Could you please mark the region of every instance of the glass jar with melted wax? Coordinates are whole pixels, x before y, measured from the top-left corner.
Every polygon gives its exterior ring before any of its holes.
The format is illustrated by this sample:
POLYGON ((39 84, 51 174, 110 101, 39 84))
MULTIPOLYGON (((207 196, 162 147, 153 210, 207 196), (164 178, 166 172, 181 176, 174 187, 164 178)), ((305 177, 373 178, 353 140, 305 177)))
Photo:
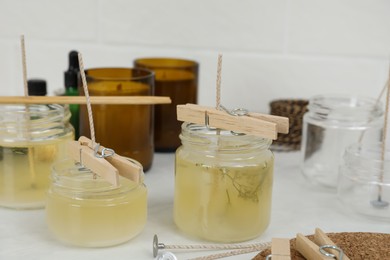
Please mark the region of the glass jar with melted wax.
POLYGON ((223 242, 238 242, 248 240, 259 236, 268 226, 270 219, 274 157, 269 148, 271 140, 248 135, 238 135, 230 131, 211 129, 206 127, 188 123, 183 123, 181 137, 182 145, 176 152, 175 175, 174 220, 179 229, 190 235, 212 241, 223 242))
POLYGON ((74 129, 69 123, 70 113, 67 106, 53 105, 2 105, 0 108, 0 206, 19 209, 42 208, 45 203, 46 192, 49 186, 49 178, 51 166, 54 161, 64 158, 66 154, 66 141, 74 139, 74 129))
MULTIPOLYGON (((119 186, 114 186, 89 170, 79 165, 75 164, 73 160, 63 160, 53 165, 53 169, 51 177, 52 184, 48 192, 48 198, 46 208, 46 215, 48 227, 55 236, 61 241, 67 244, 86 247, 102 247, 111 246, 125 242, 134 237, 142 231, 146 223, 147 215, 147 191, 143 181, 143 171, 141 171, 140 181, 137 183, 119 175, 119 186)), ((138 162, 132 161, 139 165, 142 170, 142 166, 138 162)))

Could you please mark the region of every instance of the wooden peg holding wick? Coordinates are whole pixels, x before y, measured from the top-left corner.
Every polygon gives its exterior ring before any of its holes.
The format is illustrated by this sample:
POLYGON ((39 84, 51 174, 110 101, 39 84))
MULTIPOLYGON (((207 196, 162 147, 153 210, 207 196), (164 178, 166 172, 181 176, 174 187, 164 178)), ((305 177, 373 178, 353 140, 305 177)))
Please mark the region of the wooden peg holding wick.
POLYGON ((289 118, 284 117, 254 113, 250 113, 243 115, 232 115, 224 111, 214 108, 201 106, 193 104, 177 105, 177 120, 182 121, 228 130, 258 136, 275 140, 277 137, 277 133, 288 133, 289 118))
POLYGON ((93 173, 98 175, 103 178, 114 186, 119 186, 119 173, 117 169, 107 161, 103 158, 98 158, 96 155, 94 150, 90 148, 87 144, 79 141, 70 141, 67 143, 68 149, 68 153, 71 158, 77 162, 78 162, 83 166, 91 170, 93 173))
MULTIPOLYGON (((143 170, 141 166, 124 157, 114 153, 113 155, 105 157, 104 159, 109 162, 112 166, 116 168, 119 174, 120 175, 133 181, 137 183, 141 182, 140 181, 140 177, 143 170)), ((92 146, 92 140, 84 136, 80 136, 79 141, 82 145, 86 145, 93 150, 94 150, 92 146)), ((104 152, 105 147, 99 145, 97 152, 101 153, 104 152)))
POLYGON ((218 54, 217 76, 216 85, 216 108, 206 107, 193 104, 179 105, 177 107, 177 120, 203 125, 210 127, 217 128, 217 134, 220 135, 220 129, 230 130, 235 132, 253 135, 274 140, 277 139, 277 133, 288 133, 289 129, 289 119, 285 117, 267 115, 256 113, 250 113, 246 109, 241 109, 229 111, 221 105, 221 83, 222 61, 222 54, 218 54))

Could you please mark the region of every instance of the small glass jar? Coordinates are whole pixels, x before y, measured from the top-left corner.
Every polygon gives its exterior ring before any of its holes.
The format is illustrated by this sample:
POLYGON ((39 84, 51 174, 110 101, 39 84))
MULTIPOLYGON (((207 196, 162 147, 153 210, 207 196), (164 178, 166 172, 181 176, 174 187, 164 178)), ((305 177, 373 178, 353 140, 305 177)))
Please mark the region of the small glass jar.
POLYGON ((390 221, 390 149, 383 150, 382 143, 360 144, 352 144, 346 149, 343 162, 340 167, 339 171, 338 192, 338 196, 340 200, 346 208, 364 216, 390 221))
POLYGON ((68 106, 52 105, 2 105, 0 108, 0 206, 11 208, 20 209, 43 208, 45 203, 46 192, 49 186, 49 178, 51 166, 53 162, 66 157, 66 142, 74 139, 74 130, 69 122, 70 114, 68 106))
POLYGON ((304 115, 303 124, 303 132, 301 150, 302 159, 301 162, 301 170, 304 176, 313 184, 333 189, 337 189, 338 175, 338 168, 342 161, 342 156, 347 146, 360 142, 377 142, 381 139, 383 124, 383 110, 381 104, 374 99, 368 98, 348 96, 326 95, 320 95, 312 98, 309 103, 308 112, 304 115))
POLYGON ((53 169, 51 177, 52 183, 47 195, 46 215, 47 223, 50 230, 59 240, 67 244, 86 247, 103 247, 116 245, 127 241, 134 237, 142 231, 146 223, 147 215, 147 191, 143 181, 143 171, 138 184, 126 178, 119 176, 119 181, 120 185, 116 187, 87 169, 75 164, 73 160, 66 159, 53 165, 53 169))
POLYGON ((174 220, 179 229, 190 235, 212 241, 223 242, 236 242, 248 240, 256 237, 266 230, 270 220, 274 157, 269 148, 271 140, 248 135, 238 135, 230 131, 210 129, 205 126, 201 126, 189 123, 183 123, 181 136, 182 146, 176 151, 175 174, 174 220))
POLYGON ((134 66, 138 68, 144 68, 149 69, 155 72, 155 96, 168 96, 172 99, 172 104, 155 105, 154 132, 154 139, 155 151, 160 152, 173 152, 181 145, 179 135, 181 131, 181 122, 176 119, 176 109, 177 105, 190 103, 197 104, 198 75, 199 65, 196 61, 174 58, 139 58, 134 61, 134 66))

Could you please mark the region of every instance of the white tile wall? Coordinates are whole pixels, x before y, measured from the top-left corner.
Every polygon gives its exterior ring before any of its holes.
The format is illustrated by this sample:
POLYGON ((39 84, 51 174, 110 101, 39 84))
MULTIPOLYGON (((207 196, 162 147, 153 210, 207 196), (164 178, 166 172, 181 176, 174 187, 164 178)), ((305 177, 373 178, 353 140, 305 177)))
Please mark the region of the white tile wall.
POLYGON ((390 17, 388 13, 390 9, 390 1, 384 0, 373 1, 367 0, 330 0, 326 1, 320 0, 293 0, 291 7, 291 15, 289 21, 289 45, 290 52, 341 55, 349 55, 379 57, 389 57, 390 51, 390 17))
POLYGON ((229 107, 243 106, 252 110, 267 112, 269 100, 281 98, 308 98, 313 95, 324 93, 349 93, 377 97, 388 75, 390 48, 390 0, 371 1, 367 0, 188 0, 167 0, 163 1, 149 0, 56 0, 0 0, 0 95, 23 95, 23 90, 19 38, 20 33, 26 35, 28 76, 45 78, 48 82, 50 94, 63 86, 63 72, 67 67, 67 55, 71 49, 82 51, 86 68, 106 66, 132 66, 132 62, 136 57, 155 56, 178 57, 196 60, 200 63, 199 103, 214 106, 217 56, 219 52, 224 54, 222 77, 222 103, 229 107))

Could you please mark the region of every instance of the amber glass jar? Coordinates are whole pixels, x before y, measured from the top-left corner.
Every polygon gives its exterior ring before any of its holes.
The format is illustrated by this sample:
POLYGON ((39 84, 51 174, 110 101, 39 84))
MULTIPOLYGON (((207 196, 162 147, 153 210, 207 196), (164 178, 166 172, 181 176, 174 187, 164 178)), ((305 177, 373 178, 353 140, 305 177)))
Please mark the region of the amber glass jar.
POLYGON ((0 206, 11 208, 22 209, 40 208, 44 207, 47 190, 49 186, 49 178, 51 166, 53 162, 66 157, 66 142, 74 139, 74 130, 69 122, 70 114, 68 106, 52 105, 4 105, 0 107, 0 206))
MULTIPOLYGON (((152 166, 154 148, 153 137, 153 105, 92 105, 95 132, 97 141, 112 149, 114 149, 116 153, 126 157, 133 158, 141 163, 145 171, 152 166)), ((88 84, 88 88, 90 96, 149 96, 154 94, 154 72, 144 69, 118 68, 97 68, 86 70, 86 77, 88 84)), ((87 111, 86 106, 80 106, 80 135, 90 137, 90 131, 87 111)), ((79 87, 81 95, 85 95, 83 89, 79 87)))
POLYGON ((46 217, 48 226, 51 232, 61 241, 67 244, 88 247, 103 247, 116 245, 127 241, 139 234, 143 229, 146 223, 147 215, 147 191, 143 181, 143 173, 141 170, 140 182, 136 183, 119 175, 119 186, 115 187, 102 178, 96 175, 91 171, 76 164, 71 160, 67 159, 54 163, 51 177, 52 183, 48 192, 46 211, 46 217))
POLYGON ((181 122, 177 121, 176 116, 176 105, 190 103, 197 104, 198 63, 194 61, 182 59, 170 58, 142 58, 134 60, 134 66, 136 67, 149 69, 155 71, 155 96, 169 96, 173 102, 168 105, 155 105, 155 121, 154 138, 155 150, 161 152, 174 152, 180 145, 179 135, 181 131, 181 122))
POLYGON ((176 153, 175 174, 174 221, 181 230, 190 235, 212 241, 223 242, 238 242, 254 238, 261 234, 268 226, 270 220, 273 174, 274 157, 269 148, 272 140, 246 135, 237 135, 229 131, 212 129, 194 124, 183 123, 181 136, 182 146, 178 148, 176 153))

